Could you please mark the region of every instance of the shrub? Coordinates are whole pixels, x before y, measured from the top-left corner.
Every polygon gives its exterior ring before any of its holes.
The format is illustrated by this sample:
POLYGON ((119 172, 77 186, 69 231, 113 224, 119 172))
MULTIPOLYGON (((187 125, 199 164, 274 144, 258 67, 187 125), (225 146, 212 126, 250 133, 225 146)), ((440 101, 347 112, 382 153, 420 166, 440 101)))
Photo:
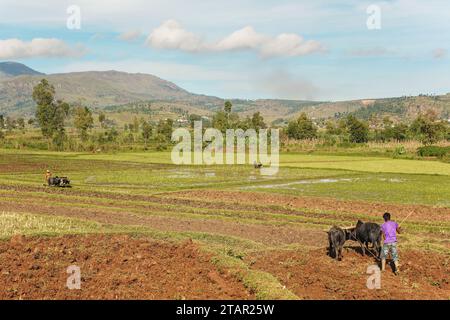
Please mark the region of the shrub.
POLYGON ((347 141, 343 141, 337 144, 338 149, 339 148, 355 148, 361 146, 357 143, 347 141))
POLYGON ((450 155, 450 147, 429 146, 424 146, 417 149, 417 154, 422 157, 435 157, 442 158, 447 155, 450 155))
POLYGON ((406 150, 404 146, 402 145, 397 147, 396 147, 393 153, 394 158, 395 157, 400 156, 406 154, 406 150))

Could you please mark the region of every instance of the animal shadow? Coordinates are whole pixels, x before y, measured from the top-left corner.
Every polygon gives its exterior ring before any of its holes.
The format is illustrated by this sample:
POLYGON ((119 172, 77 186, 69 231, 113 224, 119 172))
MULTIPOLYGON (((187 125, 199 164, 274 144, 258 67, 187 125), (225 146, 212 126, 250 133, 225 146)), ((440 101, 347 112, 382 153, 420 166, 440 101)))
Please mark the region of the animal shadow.
MULTIPOLYGON (((357 253, 359 255, 363 255, 363 251, 360 245, 353 245, 349 246, 345 246, 344 249, 346 251, 353 251, 357 253)), ((371 248, 367 249, 366 247, 364 257, 368 256, 372 258, 373 258, 374 261, 378 261, 378 259, 373 256, 375 255, 376 257, 375 250, 371 248), (369 251, 371 252, 368 252, 369 251)))

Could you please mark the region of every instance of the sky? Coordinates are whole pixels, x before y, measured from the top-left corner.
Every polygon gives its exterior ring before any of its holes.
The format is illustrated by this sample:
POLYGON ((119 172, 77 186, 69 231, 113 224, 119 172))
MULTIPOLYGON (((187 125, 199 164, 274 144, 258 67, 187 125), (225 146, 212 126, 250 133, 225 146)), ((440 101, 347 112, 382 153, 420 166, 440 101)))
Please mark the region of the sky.
POLYGON ((375 1, 353 0, 344 1, 306 0, 118 0, 0 0, 0 61, 17 61, 44 73, 59 73, 94 70, 115 70, 136 73, 148 73, 173 82, 191 92, 221 97, 251 99, 270 98, 329 101, 376 98, 423 94, 444 94, 450 92, 450 0, 395 0, 375 1))

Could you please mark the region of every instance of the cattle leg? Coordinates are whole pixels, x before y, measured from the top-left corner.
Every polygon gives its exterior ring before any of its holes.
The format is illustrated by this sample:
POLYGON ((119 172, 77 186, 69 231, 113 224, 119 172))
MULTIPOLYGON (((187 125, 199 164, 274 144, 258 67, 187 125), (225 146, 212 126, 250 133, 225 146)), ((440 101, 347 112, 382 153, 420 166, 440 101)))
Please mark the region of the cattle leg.
POLYGON ((365 247, 363 243, 361 241, 360 244, 362 251, 362 255, 365 256, 365 247))
POLYGON ((378 242, 376 242, 376 253, 378 258, 382 257, 381 256, 381 244, 378 242))

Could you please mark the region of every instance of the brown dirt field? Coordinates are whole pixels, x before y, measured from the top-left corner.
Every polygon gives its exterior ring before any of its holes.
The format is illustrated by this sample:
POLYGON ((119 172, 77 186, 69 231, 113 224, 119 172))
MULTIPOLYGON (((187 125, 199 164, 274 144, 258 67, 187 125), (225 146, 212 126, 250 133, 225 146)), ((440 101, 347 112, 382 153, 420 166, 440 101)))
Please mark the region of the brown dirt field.
MULTIPOLYGON (((156 230, 181 232, 190 231, 237 237, 254 241, 269 246, 301 244, 304 249, 271 251, 251 254, 244 259, 252 268, 269 272, 275 276, 289 289, 303 299, 450 299, 449 275, 450 267, 450 256, 426 251, 410 251, 400 249, 402 272, 398 277, 388 271, 382 275, 382 290, 370 290, 366 288, 366 268, 375 263, 369 256, 363 257, 352 249, 344 253, 344 261, 337 262, 326 255, 327 236, 323 231, 311 230, 303 224, 290 223, 286 225, 262 224, 263 217, 243 222, 222 219, 220 215, 215 216, 215 210, 225 209, 236 212, 278 213, 329 218, 327 213, 306 213, 302 207, 319 211, 338 212, 330 216, 348 222, 349 213, 364 214, 379 219, 381 212, 392 211, 399 220, 413 210, 410 221, 450 221, 450 208, 435 208, 428 206, 397 205, 251 192, 239 192, 204 190, 172 192, 149 196, 25 186, 10 186, 0 185, 0 189, 7 190, 5 199, 0 199, 0 211, 40 214, 80 218, 106 224, 149 227, 156 230), (176 215, 190 208, 205 208, 214 219, 176 215), (120 203, 120 200, 139 200, 147 203, 120 203), (82 204, 98 204, 104 207, 85 208, 82 204), (53 199, 46 199, 42 193, 54 194, 53 199), (132 213, 131 209, 140 209, 141 213, 132 213), (78 199, 69 196, 81 196, 90 198, 78 199), (119 211, 107 207, 108 203, 119 211)), ((241 299, 253 298, 238 281, 226 273, 221 275, 210 262, 208 256, 199 252, 191 242, 180 245, 132 238, 125 236, 67 236, 55 238, 30 238, 16 237, 9 241, 0 242, 0 299, 241 299), (68 290, 65 286, 67 265, 80 265, 83 277, 82 290, 68 290), (142 270, 151 270, 146 274, 142 274, 142 270)), ((419 234, 429 239, 448 238, 446 234, 419 234)))
POLYGON ((4 203, 0 202, 0 209, 5 211, 52 215, 86 219, 100 223, 126 225, 145 226, 164 231, 183 231, 206 232, 217 234, 234 236, 259 242, 269 245, 300 243, 313 246, 322 245, 326 243, 326 237, 324 232, 315 230, 308 230, 284 226, 276 226, 252 224, 209 219, 202 220, 198 219, 184 219, 177 217, 171 217, 169 212, 167 217, 163 216, 139 215, 125 212, 121 213, 104 211, 95 209, 60 207, 53 205, 40 204, 4 203))
POLYGON ((302 299, 420 299, 450 299, 450 281, 449 277, 450 265, 450 257, 434 253, 427 253, 416 251, 400 251, 401 274, 396 277, 388 266, 381 276, 381 290, 371 290, 366 287, 367 278, 371 275, 366 274, 368 266, 376 264, 375 260, 368 256, 363 257, 360 253, 352 249, 344 252, 344 257, 342 261, 337 261, 327 256, 325 249, 316 249, 309 251, 304 250, 286 251, 273 251, 246 257, 246 261, 251 264, 253 268, 271 273, 278 278, 281 283, 302 299))
POLYGON ((92 235, 88 236, 68 236, 52 238, 15 236, 8 241, 0 241, 0 299, 185 299, 251 299, 255 297, 247 291, 241 283, 227 273, 220 274, 210 261, 210 257, 200 252, 195 244, 190 241, 180 244, 153 241, 122 236, 92 235), (69 275, 66 271, 69 265, 78 265, 81 270, 81 290, 69 290, 65 284, 69 275))
POLYGON ((354 201, 338 200, 329 198, 305 197, 294 196, 259 192, 241 192, 225 191, 203 190, 190 191, 167 193, 166 196, 191 199, 207 199, 211 201, 221 201, 235 203, 247 204, 256 203, 260 205, 273 205, 286 206, 296 208, 304 208, 336 212, 355 213, 355 214, 362 213, 379 218, 381 213, 388 211, 394 213, 399 217, 405 217, 412 211, 409 221, 418 220, 422 218, 428 221, 450 221, 450 208, 435 207, 422 205, 401 205, 382 203, 375 203, 360 201, 354 201))

